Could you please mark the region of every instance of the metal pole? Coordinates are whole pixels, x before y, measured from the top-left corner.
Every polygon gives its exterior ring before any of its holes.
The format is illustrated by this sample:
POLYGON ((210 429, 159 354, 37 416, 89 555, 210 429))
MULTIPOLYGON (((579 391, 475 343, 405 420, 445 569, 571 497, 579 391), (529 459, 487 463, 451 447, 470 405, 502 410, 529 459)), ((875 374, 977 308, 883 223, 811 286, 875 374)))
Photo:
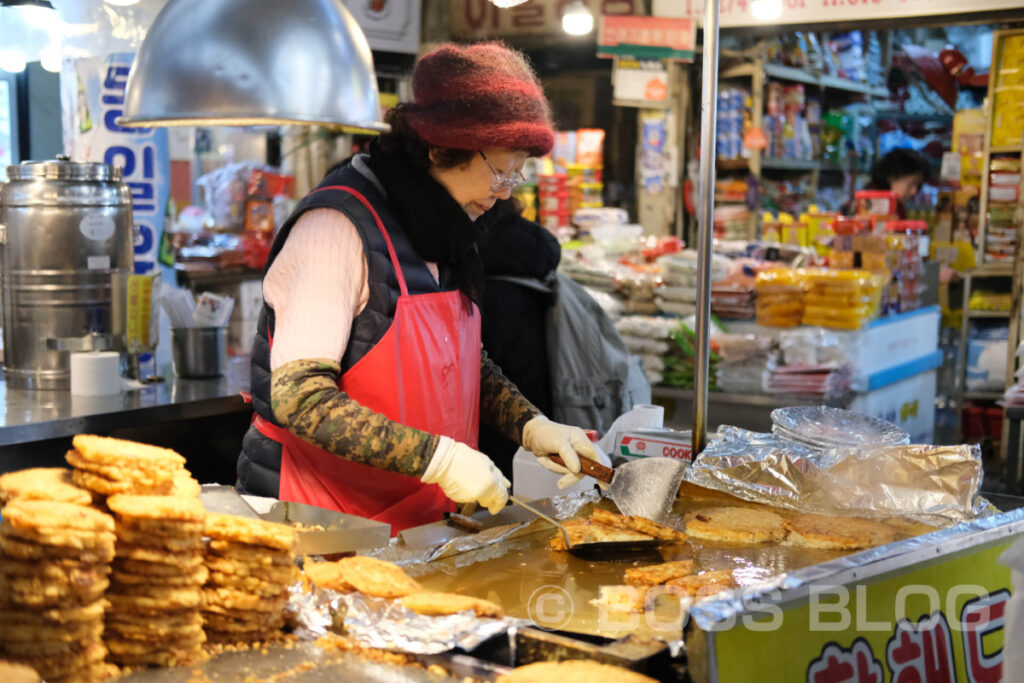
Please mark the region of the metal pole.
POLYGON ((703 450, 707 440, 707 407, 708 403, 711 269, 716 151, 715 147, 717 108, 719 13, 719 0, 706 0, 703 27, 703 64, 700 151, 699 221, 697 242, 698 262, 695 359, 692 446, 695 455, 703 450))

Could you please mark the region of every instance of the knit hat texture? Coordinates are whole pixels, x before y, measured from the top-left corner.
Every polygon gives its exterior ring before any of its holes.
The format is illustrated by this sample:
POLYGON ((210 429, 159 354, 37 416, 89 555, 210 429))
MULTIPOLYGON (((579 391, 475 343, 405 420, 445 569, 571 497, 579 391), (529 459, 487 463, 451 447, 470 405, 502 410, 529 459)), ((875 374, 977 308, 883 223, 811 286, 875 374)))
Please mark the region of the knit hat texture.
POLYGON ((532 156, 541 156, 553 149, 554 135, 549 106, 538 78, 521 54, 497 42, 486 42, 467 45, 446 44, 420 58, 415 66, 412 80, 414 100, 407 108, 407 121, 420 138, 430 145, 444 148, 477 150, 492 147, 503 147, 526 150, 532 156))

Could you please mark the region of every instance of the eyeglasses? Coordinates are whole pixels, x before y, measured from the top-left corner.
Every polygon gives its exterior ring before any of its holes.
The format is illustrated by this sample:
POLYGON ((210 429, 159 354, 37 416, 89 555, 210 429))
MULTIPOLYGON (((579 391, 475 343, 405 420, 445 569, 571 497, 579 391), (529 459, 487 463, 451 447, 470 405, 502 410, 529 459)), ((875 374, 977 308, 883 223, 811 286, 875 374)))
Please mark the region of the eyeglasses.
POLYGON ((481 149, 480 154, 491 171, 494 178, 494 182, 490 189, 492 193, 500 193, 506 190, 512 190, 526 182, 525 178, 520 171, 514 170, 509 174, 505 175, 500 173, 492 166, 481 149))

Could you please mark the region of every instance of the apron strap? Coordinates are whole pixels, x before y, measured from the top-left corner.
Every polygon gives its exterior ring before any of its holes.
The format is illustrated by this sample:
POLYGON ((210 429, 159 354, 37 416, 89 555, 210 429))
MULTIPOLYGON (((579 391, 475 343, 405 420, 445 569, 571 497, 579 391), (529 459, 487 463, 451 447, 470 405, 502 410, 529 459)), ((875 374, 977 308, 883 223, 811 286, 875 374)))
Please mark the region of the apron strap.
POLYGON ((401 296, 408 296, 408 291, 406 282, 390 237, 379 215, 365 196, 350 186, 337 185, 326 186, 315 189, 310 194, 325 190, 338 190, 348 193, 362 203, 371 214, 376 224, 386 243, 390 259, 394 268, 398 282, 401 296))

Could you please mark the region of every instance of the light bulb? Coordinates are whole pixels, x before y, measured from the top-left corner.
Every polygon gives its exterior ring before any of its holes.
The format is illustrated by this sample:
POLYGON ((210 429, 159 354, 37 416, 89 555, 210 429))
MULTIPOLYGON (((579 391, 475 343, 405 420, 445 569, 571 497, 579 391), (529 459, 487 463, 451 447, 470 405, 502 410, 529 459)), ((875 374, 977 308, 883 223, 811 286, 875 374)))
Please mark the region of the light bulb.
POLYGON ((508 8, 523 4, 527 0, 491 0, 492 4, 500 8, 508 8))
POLYGON ((25 55, 19 50, 0 50, 0 70, 14 73, 18 73, 24 71, 27 64, 25 55))
POLYGON ((54 73, 60 73, 62 66, 62 52, 58 45, 51 44, 40 50, 39 54, 41 67, 45 70, 54 73))
POLYGON ((60 22, 57 11, 51 7, 45 7, 34 5, 19 5, 18 7, 25 23, 34 28, 47 29, 60 22))
POLYGON ((584 35, 588 34, 593 30, 594 20, 592 13, 587 6, 583 4, 582 0, 576 0, 567 9, 562 19, 563 30, 570 35, 584 35))
POLYGON ((764 22, 773 21, 781 16, 783 8, 782 0, 753 0, 750 4, 751 11, 755 19, 764 22))

